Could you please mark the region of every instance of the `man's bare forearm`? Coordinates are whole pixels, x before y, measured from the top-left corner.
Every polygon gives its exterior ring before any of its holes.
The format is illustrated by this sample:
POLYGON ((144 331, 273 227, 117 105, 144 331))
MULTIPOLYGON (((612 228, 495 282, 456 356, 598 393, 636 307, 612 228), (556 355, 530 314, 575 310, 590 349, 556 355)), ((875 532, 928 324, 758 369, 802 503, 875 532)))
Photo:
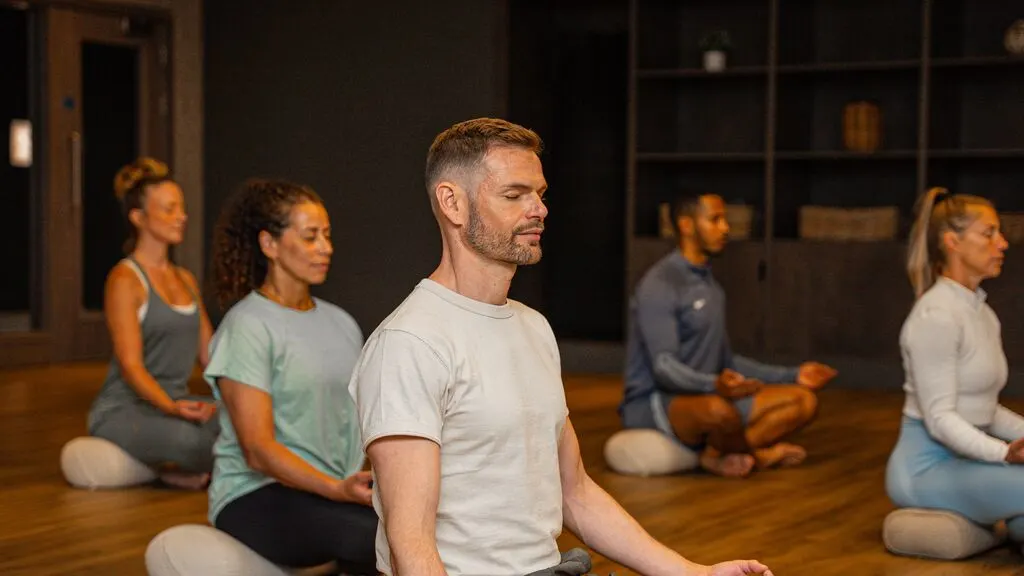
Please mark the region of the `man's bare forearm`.
POLYGON ((392 535, 393 531, 388 530, 388 537, 391 550, 391 563, 394 576, 414 576, 418 575, 431 576, 446 576, 446 570, 439 556, 436 543, 433 539, 411 534, 404 536, 398 534, 392 535))
POLYGON ((707 574, 707 567, 689 561, 654 539, 605 491, 587 477, 571 495, 567 495, 563 504, 563 514, 565 526, 582 540, 586 545, 615 562, 646 576, 702 576, 707 574))
POLYGON ((404 576, 444 576, 446 572, 437 548, 435 531, 440 479, 440 458, 438 445, 422 438, 402 437, 390 437, 372 443, 368 449, 368 455, 374 467, 385 530, 391 554, 391 566, 394 574, 404 576))

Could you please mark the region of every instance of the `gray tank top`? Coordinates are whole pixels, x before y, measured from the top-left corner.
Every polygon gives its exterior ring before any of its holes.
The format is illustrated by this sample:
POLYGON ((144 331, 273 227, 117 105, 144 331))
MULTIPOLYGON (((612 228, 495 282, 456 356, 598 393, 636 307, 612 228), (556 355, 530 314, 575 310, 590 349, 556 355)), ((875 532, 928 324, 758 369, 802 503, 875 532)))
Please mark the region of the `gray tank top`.
MULTIPOLYGON (((189 290, 193 298, 193 304, 185 306, 173 306, 164 301, 152 287, 144 270, 133 258, 127 257, 125 262, 136 271, 148 295, 139 311, 141 335, 143 344, 143 362, 146 369, 170 397, 178 399, 188 394, 187 384, 197 357, 199 343, 200 319, 196 294, 189 290)), ((110 362, 104 385, 94 401, 89 414, 88 427, 91 432, 109 414, 122 406, 138 402, 144 402, 124 379, 116 356, 110 362)))

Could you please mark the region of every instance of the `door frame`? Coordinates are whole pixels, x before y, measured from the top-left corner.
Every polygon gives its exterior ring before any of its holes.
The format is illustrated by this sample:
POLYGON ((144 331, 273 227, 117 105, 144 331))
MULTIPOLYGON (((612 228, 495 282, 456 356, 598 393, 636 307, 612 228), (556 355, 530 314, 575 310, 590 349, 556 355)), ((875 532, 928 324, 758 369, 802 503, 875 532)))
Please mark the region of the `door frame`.
POLYGON ((45 174, 50 178, 44 210, 49 225, 42 248, 48 256, 47 277, 51 288, 44 316, 46 325, 56 328, 54 343, 58 357, 68 360, 95 360, 110 357, 111 345, 103 312, 83 309, 82 298, 84 264, 82 254, 84 193, 114 193, 110 190, 83 190, 83 149, 89 145, 84 129, 84 87, 82 83, 82 47, 86 41, 138 49, 137 155, 151 155, 170 161, 169 61, 169 23, 149 16, 154 24, 152 33, 142 36, 126 34, 124 27, 132 15, 99 13, 74 8, 50 7, 46 12, 46 63, 45 84, 48 94, 47 107, 45 174))
MULTIPOLYGON (((94 13, 159 17, 170 21, 169 57, 171 126, 169 163, 183 189, 189 209, 189 221, 185 240, 177 252, 178 263, 188 268, 202 283, 204 258, 203 179, 203 53, 202 0, 0 0, 4 4, 35 11, 41 23, 48 7, 72 7, 94 13)), ((32 249, 38 252, 35 257, 38 307, 34 312, 37 324, 32 332, 0 332, 0 369, 22 366, 64 362, 74 359, 64 355, 57 341, 64 326, 58 313, 51 309, 52 277, 49 263, 52 241, 44 236, 52 226, 41 211, 32 224, 39 228, 39 244, 32 249)), ((35 164, 34 170, 40 173, 33 181, 34 200, 41 209, 50 202, 49 181, 42 172, 49 148, 43 137, 47 129, 47 95, 43 81, 47 66, 41 25, 32 32, 35 39, 33 47, 34 99, 35 164)))

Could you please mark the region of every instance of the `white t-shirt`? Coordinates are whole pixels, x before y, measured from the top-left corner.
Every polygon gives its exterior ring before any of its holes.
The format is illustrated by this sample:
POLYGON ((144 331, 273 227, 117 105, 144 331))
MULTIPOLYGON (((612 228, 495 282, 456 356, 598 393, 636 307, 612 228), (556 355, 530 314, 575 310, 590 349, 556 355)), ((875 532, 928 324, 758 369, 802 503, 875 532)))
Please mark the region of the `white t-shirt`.
MULTIPOLYGON (((368 339, 350 382, 350 392, 357 404, 364 449, 377 439, 398 434, 428 438, 440 446, 440 489, 435 534, 440 557, 449 575, 518 576, 558 564, 560 557, 556 541, 562 526, 562 498, 557 451, 567 415, 557 343, 544 316, 513 299, 498 307, 468 298, 425 278, 368 339)), ((376 541, 377 569, 391 576, 390 553, 380 501, 375 491, 373 502, 380 519, 376 541)))
POLYGON ((940 277, 932 288, 921 296, 903 326, 900 340, 906 376, 904 414, 923 421, 930 435, 955 452, 967 458, 996 463, 1005 461, 1009 441, 1024 437, 1024 418, 999 404, 998 398, 1007 381, 1008 367, 1002 345, 1000 323, 994 312, 986 303, 986 293, 980 288, 974 291, 948 278, 940 277))

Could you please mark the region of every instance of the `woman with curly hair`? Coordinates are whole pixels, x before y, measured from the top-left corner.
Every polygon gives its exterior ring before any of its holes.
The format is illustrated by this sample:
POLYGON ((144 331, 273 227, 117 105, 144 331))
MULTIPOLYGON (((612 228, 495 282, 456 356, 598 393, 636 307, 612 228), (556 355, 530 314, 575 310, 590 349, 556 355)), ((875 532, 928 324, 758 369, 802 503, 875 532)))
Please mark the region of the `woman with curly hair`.
POLYGON ((291 567, 308 567, 335 561, 344 573, 376 574, 374 544, 378 519, 371 505, 371 474, 361 470, 364 461, 354 404, 346 388, 363 343, 362 332, 352 317, 340 308, 310 295, 310 286, 324 283, 333 251, 328 215, 319 196, 312 189, 282 181, 250 180, 227 202, 213 236, 213 275, 217 300, 227 312, 212 340, 211 359, 204 375, 227 410, 221 412, 222 432, 214 448, 215 464, 210 490, 209 521, 275 564, 291 567))
POLYGON ((124 247, 126 257, 113 267, 106 280, 104 310, 114 350, 104 385, 92 405, 88 420, 89 434, 110 441, 141 462, 158 470, 165 483, 184 488, 200 489, 208 483, 213 463, 212 446, 220 430, 211 398, 190 396, 187 383, 197 359, 205 367, 212 329, 193 274, 171 261, 170 248, 181 243, 187 218, 182 191, 172 179, 165 164, 150 158, 141 158, 119 170, 114 182, 115 193, 121 201, 129 235, 124 247))

